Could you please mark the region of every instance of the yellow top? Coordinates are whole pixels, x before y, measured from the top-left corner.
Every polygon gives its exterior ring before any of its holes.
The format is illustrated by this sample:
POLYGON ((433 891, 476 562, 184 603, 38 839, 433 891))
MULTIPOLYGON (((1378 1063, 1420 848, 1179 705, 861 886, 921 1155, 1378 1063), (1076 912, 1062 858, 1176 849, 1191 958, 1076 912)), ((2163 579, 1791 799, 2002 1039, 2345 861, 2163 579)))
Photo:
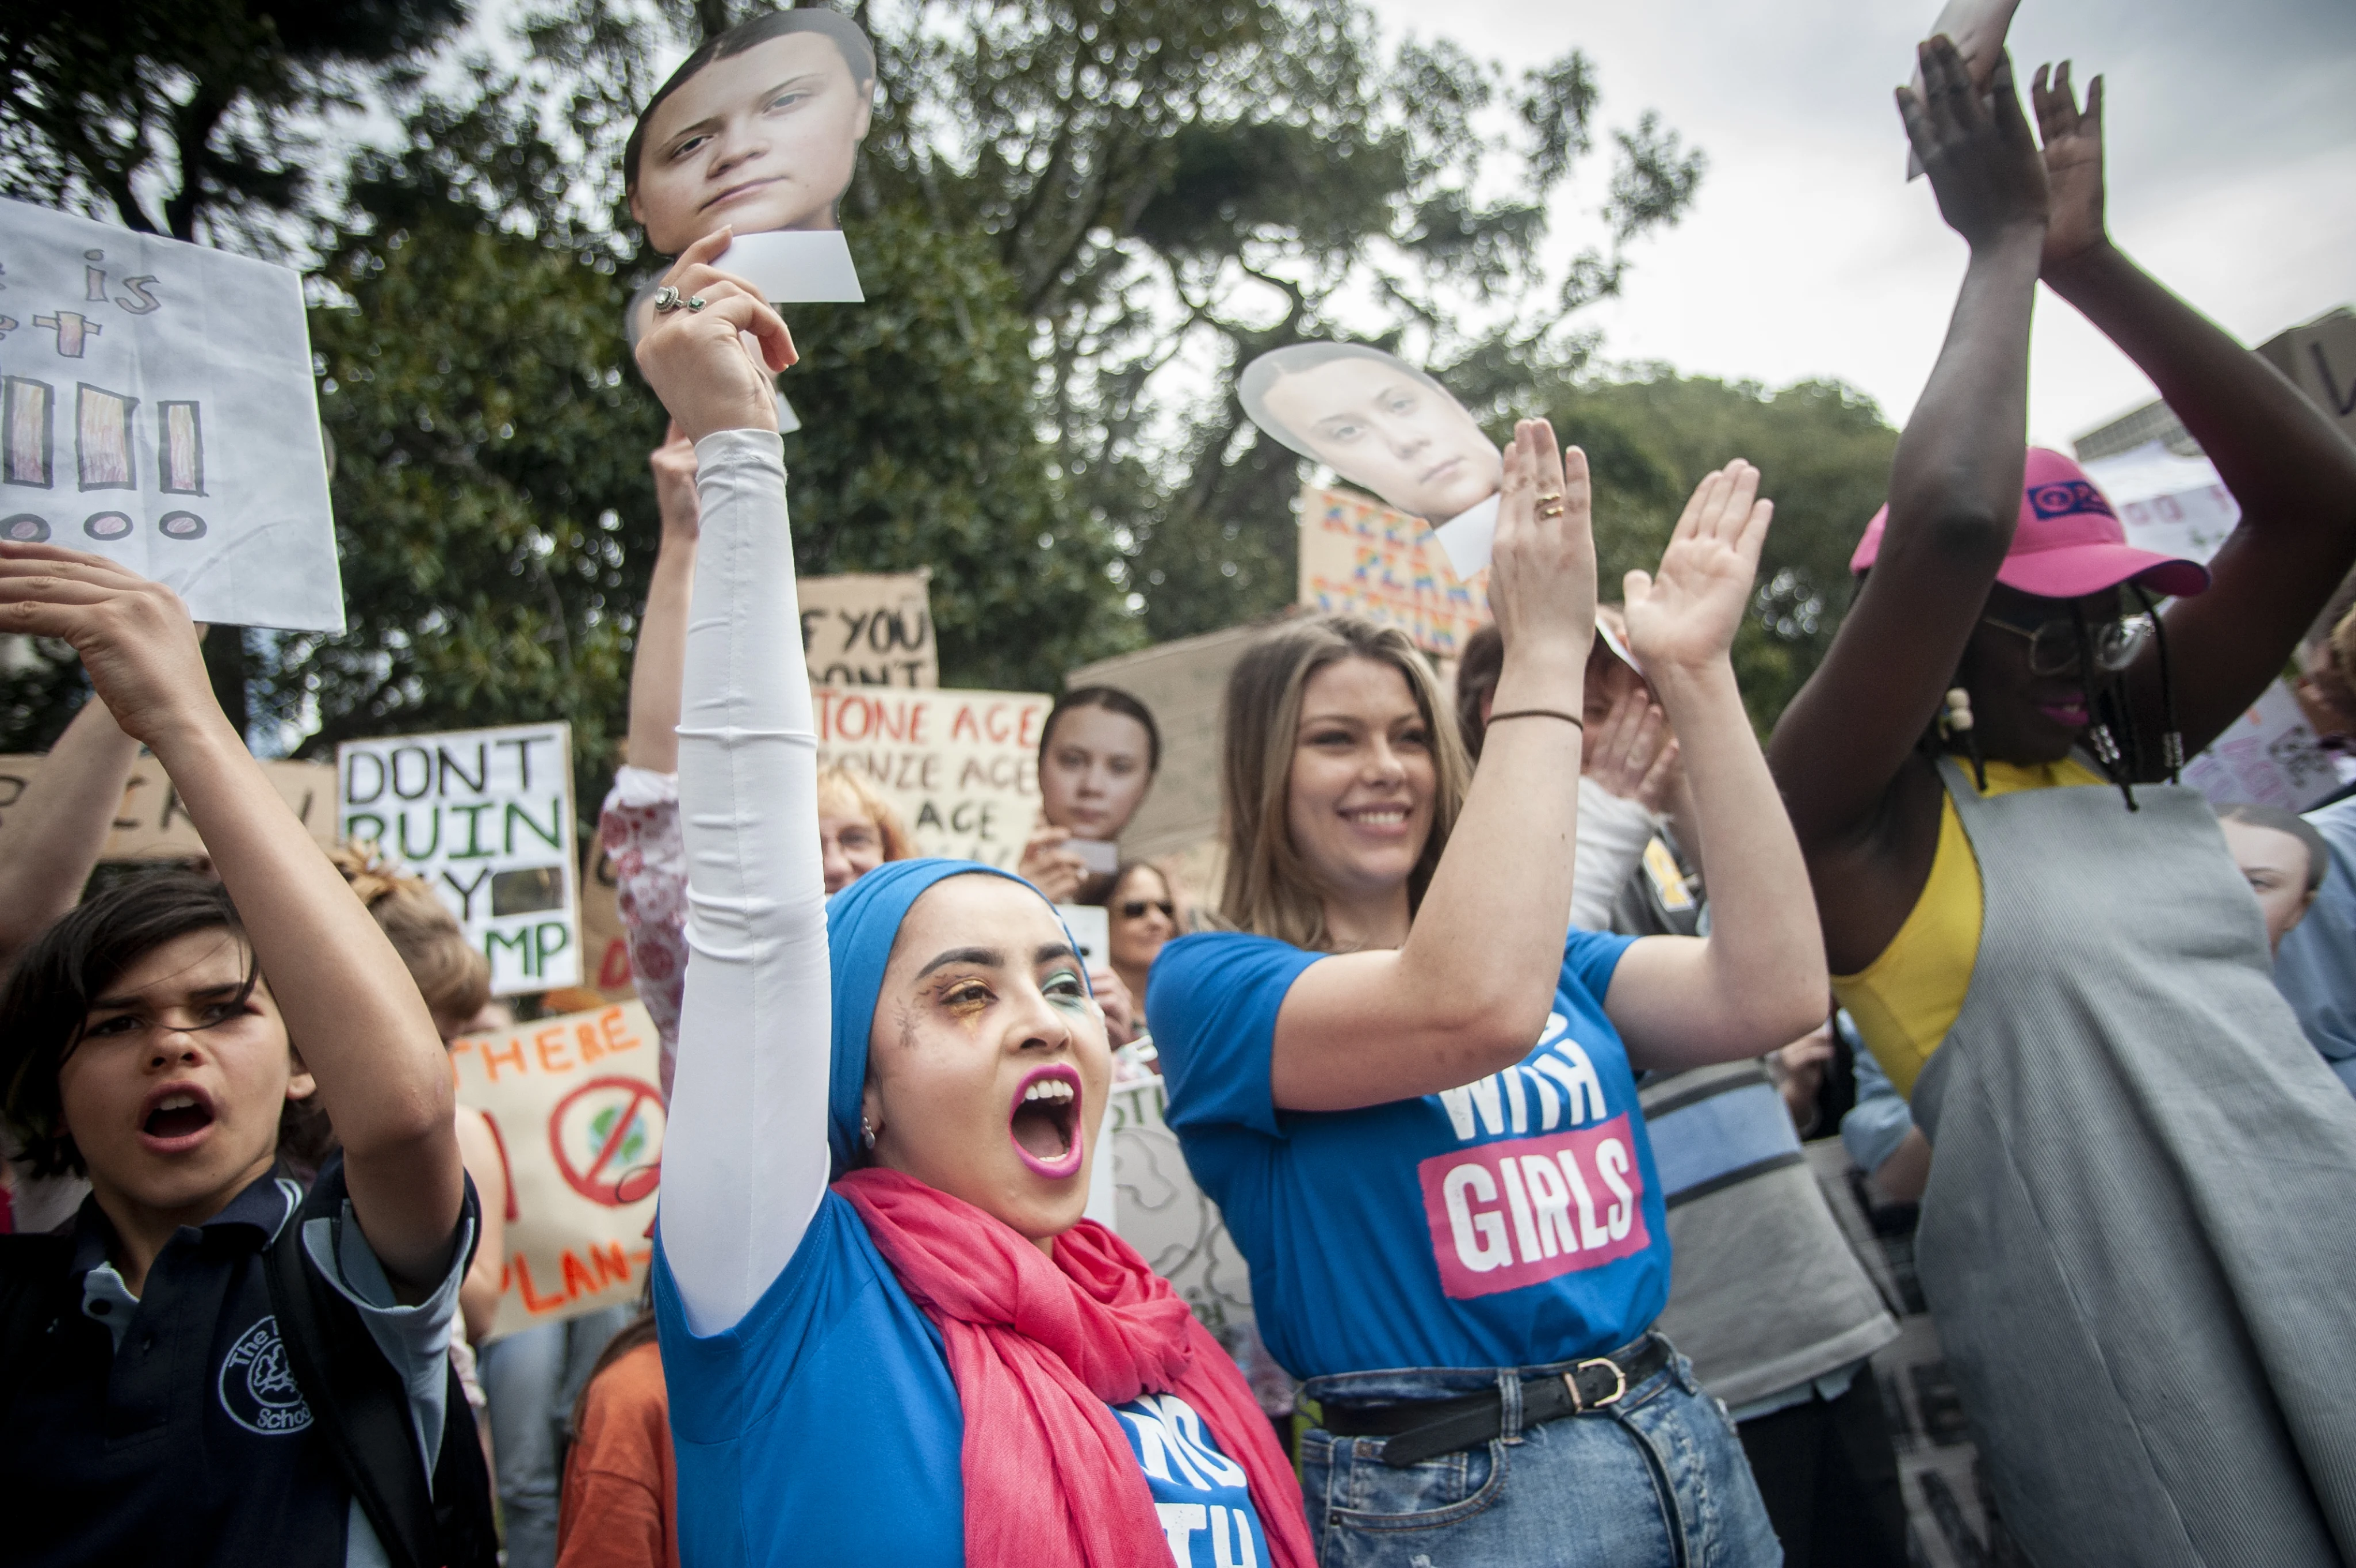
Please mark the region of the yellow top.
MULTIPOLYGON (((1960 1013, 1972 978, 1983 918, 1983 893, 1977 863, 1953 800, 1943 789, 1939 835, 1932 868, 1919 899, 1888 946, 1866 969, 1855 974, 1831 977, 1835 995, 1850 1014, 1862 1037, 1901 1092, 1910 1097, 1916 1078, 1960 1013)), ((2106 784, 2099 775, 2072 759, 2048 765, 2020 766, 1991 760, 1986 767, 1988 798, 2025 789, 2106 784)))

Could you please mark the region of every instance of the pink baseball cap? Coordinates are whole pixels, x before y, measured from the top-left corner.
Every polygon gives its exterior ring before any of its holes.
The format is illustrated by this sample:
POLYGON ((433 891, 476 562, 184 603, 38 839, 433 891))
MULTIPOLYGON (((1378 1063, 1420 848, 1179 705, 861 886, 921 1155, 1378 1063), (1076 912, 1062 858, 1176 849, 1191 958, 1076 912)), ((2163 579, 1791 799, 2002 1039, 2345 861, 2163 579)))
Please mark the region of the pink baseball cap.
MULTIPOLYGON (((2203 592, 2211 581, 2207 569, 2198 563, 2127 545, 2124 529, 2108 500, 2078 464, 2057 451, 2031 446, 2027 452, 2023 498, 2012 542, 1997 581, 2025 593, 2047 598, 2075 598, 2134 580, 2163 595, 2181 596, 2203 592)), ((1886 504, 1873 517, 1849 564, 1853 573, 1861 573, 1874 564, 1889 513, 1886 504)))

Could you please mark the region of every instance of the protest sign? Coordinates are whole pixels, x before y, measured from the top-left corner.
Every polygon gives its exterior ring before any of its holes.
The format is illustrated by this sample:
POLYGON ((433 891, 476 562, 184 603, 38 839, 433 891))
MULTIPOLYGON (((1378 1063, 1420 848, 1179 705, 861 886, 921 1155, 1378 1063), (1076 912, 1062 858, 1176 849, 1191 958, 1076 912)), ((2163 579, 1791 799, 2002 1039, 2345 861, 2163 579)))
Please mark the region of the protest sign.
MULTIPOLYGON (((161 764, 151 756, 142 756, 126 781, 123 800, 100 857, 104 861, 196 858, 208 853, 161 764)), ((324 847, 337 843, 334 770, 323 762, 272 761, 262 765, 276 792, 324 847)), ((47 761, 45 755, 0 756, 0 828, 47 761)))
POLYGON ((2253 803, 2301 811, 2340 786, 2330 756, 2322 751, 2292 692, 2277 680, 2204 751, 2188 761, 2182 778, 2215 804, 2253 803))
POLYGON ((0 201, 0 539, 49 542, 102 554, 179 593, 198 622, 340 633, 346 625, 300 276, 294 271, 219 250, 115 228, 15 200, 0 201))
POLYGON ((2157 440, 2115 456, 2089 460, 2081 465, 2115 507, 2130 545, 2205 564, 2239 522, 2239 506, 2207 457, 2181 456, 2157 440))
POLYGON ((2273 363, 2352 439, 2356 439, 2356 312, 2343 306, 2268 340, 2255 350, 2273 363))
POLYGON ((635 994, 635 980, 625 931, 619 916, 617 874, 602 843, 593 836, 584 841, 581 903, 584 983, 604 993, 607 1002, 624 1000, 635 994))
POLYGON ((877 76, 873 44, 851 17, 823 6, 770 11, 747 19, 727 37, 731 52, 691 55, 692 70, 669 81, 648 106, 626 155, 629 205, 653 250, 672 257, 726 225, 734 237, 714 263, 779 302, 861 302, 863 298, 838 213, 872 119, 877 76), (744 135, 712 136, 704 132, 715 123, 741 126, 744 135))
POLYGON ((1405 630, 1418 646, 1435 655, 1457 656, 1472 632, 1489 619, 1484 578, 1460 582, 1419 520, 1348 491, 1304 487, 1300 503, 1298 603, 1321 612, 1351 612, 1405 630))
POLYGON ((656 1033, 643 1006, 633 1001, 458 1038, 449 1049, 457 1099, 490 1121, 509 1188, 506 1274, 492 1338, 608 1306, 635 1304, 645 1283, 666 1119, 659 1086, 656 1033))
POLYGON ((1457 399, 1429 374, 1378 349, 1356 343, 1303 342, 1263 353, 1244 368, 1237 394, 1248 414, 1264 433, 1432 527, 1456 576, 1470 580, 1488 564, 1498 510, 1503 456, 1457 399))
POLYGON ((1051 699, 1043 694, 933 689, 928 691, 814 685, 819 766, 841 765, 873 784, 903 814, 923 854, 977 860, 1011 870, 1016 865, 1039 810, 1036 753, 1051 699))
POLYGON ((1244 1345, 1254 1321, 1248 1266, 1226 1229, 1218 1208, 1195 1183, 1166 1119, 1166 1094, 1159 1077, 1114 1087, 1105 1126, 1113 1157, 1117 1234, 1140 1252, 1154 1272, 1167 1280, 1206 1327, 1233 1355, 1244 1345))
POLYGON ((355 741, 338 746, 339 817, 345 838, 376 843, 383 854, 429 881, 491 963, 493 994, 505 995, 579 984, 583 975, 569 725, 553 724, 355 741))
POLYGON ((851 574, 799 577, 797 585, 805 655, 811 681, 824 684, 933 688, 938 685, 937 650, 929 609, 929 569, 904 574, 851 574))

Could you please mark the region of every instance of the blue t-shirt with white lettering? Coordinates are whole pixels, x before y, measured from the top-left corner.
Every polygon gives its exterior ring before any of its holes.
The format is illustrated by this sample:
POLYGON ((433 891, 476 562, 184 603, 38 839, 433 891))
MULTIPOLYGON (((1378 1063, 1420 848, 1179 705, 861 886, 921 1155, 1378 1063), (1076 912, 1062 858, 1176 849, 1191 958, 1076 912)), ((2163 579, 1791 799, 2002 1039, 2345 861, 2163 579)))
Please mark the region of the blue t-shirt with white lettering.
POLYGON ((1323 955, 1267 937, 1206 932, 1173 940, 1157 958, 1149 983, 1147 1018, 1164 1069, 1169 1116, 1195 1178, 1216 1203, 1249 1267, 1258 1326, 1278 1361, 1300 1377, 1394 1368, 1532 1366, 1601 1353, 1634 1340, 1663 1310, 1670 1280, 1670 1248, 1658 1179, 1624 1047, 1601 1005, 1616 966, 1633 938, 1574 930, 1569 935, 1551 1016, 1520 1064, 1448 1091, 1341 1112, 1280 1112, 1273 1103, 1270 1068, 1276 1015, 1292 983, 1323 955))
MULTIPOLYGON (((658 1237, 655 1294, 677 1468, 680 1554, 684 1568, 735 1568, 810 1563, 955 1568, 963 1563, 962 1410, 938 1330, 905 1294, 849 1199, 829 1190, 790 1262, 740 1322, 707 1337, 691 1332, 658 1237)), ((1226 1456, 1197 1413, 1173 1393, 1112 1407, 1146 1477, 1177 1568, 1264 1568, 1269 1560, 1241 1466, 1226 1456)))

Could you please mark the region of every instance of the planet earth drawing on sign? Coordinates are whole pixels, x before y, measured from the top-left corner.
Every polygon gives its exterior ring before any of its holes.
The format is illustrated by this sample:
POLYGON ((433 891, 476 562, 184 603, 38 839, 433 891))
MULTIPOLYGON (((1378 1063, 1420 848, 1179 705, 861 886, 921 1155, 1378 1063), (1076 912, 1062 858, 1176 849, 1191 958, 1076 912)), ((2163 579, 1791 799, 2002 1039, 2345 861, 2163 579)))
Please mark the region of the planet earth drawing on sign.
POLYGON ((658 1088, 642 1079, 612 1077, 594 1079, 561 1099, 549 1119, 550 1137, 557 1167, 569 1186, 584 1197, 605 1207, 623 1208, 647 1197, 656 1190, 666 1120, 658 1088))

